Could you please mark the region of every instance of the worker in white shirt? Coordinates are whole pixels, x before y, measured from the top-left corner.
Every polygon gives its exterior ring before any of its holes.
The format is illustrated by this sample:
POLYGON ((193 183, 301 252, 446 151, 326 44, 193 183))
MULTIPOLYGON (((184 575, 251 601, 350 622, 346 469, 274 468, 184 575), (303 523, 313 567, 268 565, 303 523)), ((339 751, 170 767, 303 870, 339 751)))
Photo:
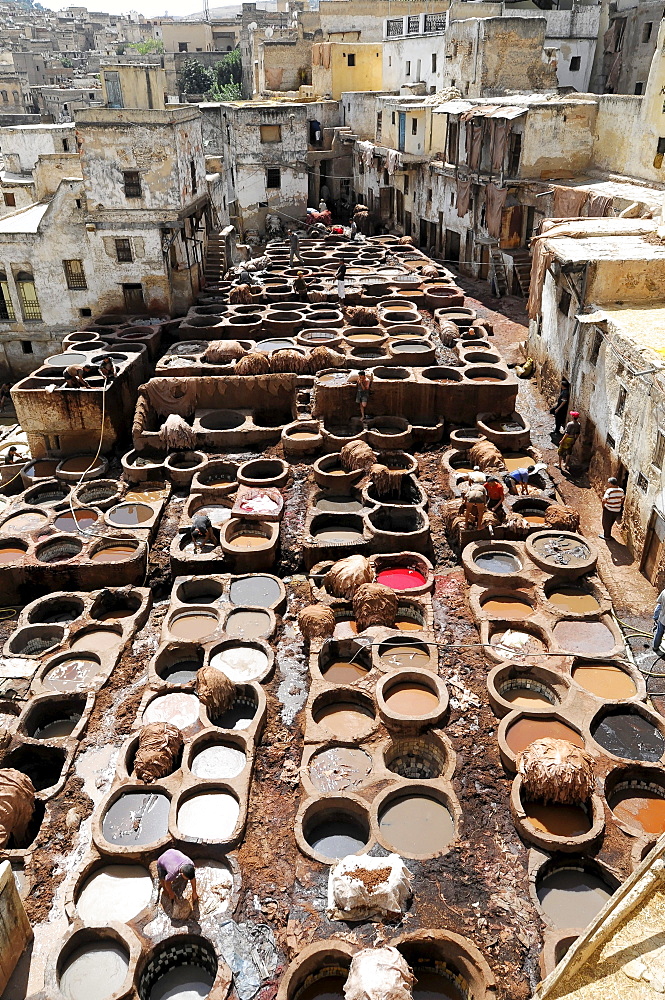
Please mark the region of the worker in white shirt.
POLYGON ((621 516, 622 511, 625 498, 625 491, 620 487, 616 478, 611 477, 607 479, 608 486, 601 500, 602 506, 602 533, 598 536, 608 542, 611 538, 613 525, 621 516))

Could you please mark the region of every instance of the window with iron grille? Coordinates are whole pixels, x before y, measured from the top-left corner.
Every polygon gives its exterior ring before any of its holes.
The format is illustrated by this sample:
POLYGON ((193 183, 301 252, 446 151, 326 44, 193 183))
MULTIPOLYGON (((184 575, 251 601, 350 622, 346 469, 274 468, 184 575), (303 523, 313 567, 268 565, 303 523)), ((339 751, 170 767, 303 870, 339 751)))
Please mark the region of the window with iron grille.
POLYGON ((63 266, 66 278, 68 288, 74 290, 88 289, 82 260, 63 260, 63 266))
POLYGON ((13 305, 10 296, 6 272, 0 272, 0 320, 15 320, 15 315, 13 305))
POLYGON ((419 32, 420 26, 420 19, 418 15, 414 16, 409 16, 407 20, 408 22, 407 30, 409 34, 414 34, 419 32))
POLYGON ((648 480, 644 474, 640 472, 637 478, 637 483, 638 487, 642 492, 646 493, 648 489, 648 480))
POLYGON ((662 432, 658 432, 652 463, 655 467, 660 469, 663 467, 663 463, 665 459, 665 436, 662 432))
POLYGON ((142 191, 140 173, 137 171, 123 171, 123 180, 125 197, 130 198, 140 198, 142 195, 142 191))
POLYGON ((606 442, 609 448, 614 449, 616 448, 616 442, 613 436, 607 433, 606 442))
POLYGON ((42 315, 36 292, 33 275, 27 272, 19 272, 16 278, 16 284, 22 313, 24 320, 42 320, 42 315))
POLYGON ((116 256, 118 262, 133 262, 133 257, 130 238, 115 238, 115 244, 116 256))
POLYGON ((395 18, 387 21, 386 28, 386 33, 388 37, 403 36, 403 18, 395 18))
POLYGON ((281 173, 280 168, 267 168, 266 175, 266 187, 270 189, 277 189, 281 187, 281 173))
POLYGON ((627 395, 627 391, 624 387, 620 387, 617 401, 615 413, 617 416, 621 416, 624 414, 627 395))
POLYGON ((425 26, 424 28, 425 32, 441 31, 446 29, 446 14, 444 13, 425 14, 425 26))

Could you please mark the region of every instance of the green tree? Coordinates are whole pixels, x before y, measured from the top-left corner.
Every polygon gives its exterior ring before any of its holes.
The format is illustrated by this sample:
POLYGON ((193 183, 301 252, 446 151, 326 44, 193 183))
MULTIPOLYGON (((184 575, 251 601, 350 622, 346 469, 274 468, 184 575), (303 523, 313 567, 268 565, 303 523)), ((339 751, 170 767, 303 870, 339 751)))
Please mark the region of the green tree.
POLYGON ((164 44, 162 40, 152 39, 145 40, 147 41, 136 43, 132 43, 127 47, 142 55, 148 55, 153 53, 160 54, 164 52, 164 44))
POLYGON ((226 54, 223 58, 215 64, 214 69, 217 83, 219 87, 229 84, 241 85, 242 77, 241 53, 239 48, 236 48, 226 54))
POLYGON ((215 77, 212 70, 202 65, 198 60, 193 59, 189 59, 184 62, 181 72, 181 83, 183 93, 190 94, 206 94, 212 91, 215 83, 215 77))
POLYGON ((73 64, 72 60, 68 57, 64 57, 60 59, 61 65, 65 68, 73 68, 73 64))
POLYGON ((214 100, 221 101, 227 101, 240 100, 242 96, 242 89, 240 84, 236 83, 228 83, 220 85, 215 84, 212 89, 212 96, 214 100))

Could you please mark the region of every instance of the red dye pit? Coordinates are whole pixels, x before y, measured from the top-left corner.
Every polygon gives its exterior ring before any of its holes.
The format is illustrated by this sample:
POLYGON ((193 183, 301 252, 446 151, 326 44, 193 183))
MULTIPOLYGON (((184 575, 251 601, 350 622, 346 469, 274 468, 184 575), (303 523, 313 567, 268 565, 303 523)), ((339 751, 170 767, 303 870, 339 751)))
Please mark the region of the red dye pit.
POLYGON ((396 590, 403 590, 412 589, 423 586, 427 582, 425 576, 418 571, 405 567, 393 567, 380 572, 377 577, 377 582, 396 590))

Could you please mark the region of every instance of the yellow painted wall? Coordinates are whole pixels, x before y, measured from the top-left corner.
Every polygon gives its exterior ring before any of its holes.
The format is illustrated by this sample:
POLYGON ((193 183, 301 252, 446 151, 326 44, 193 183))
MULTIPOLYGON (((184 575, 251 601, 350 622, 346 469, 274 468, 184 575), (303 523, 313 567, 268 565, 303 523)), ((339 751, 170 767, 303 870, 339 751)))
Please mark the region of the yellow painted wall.
POLYGON ((383 74, 382 67, 382 45, 371 43, 332 43, 331 48, 332 98, 338 100, 344 91, 378 91, 382 89, 383 74), (348 54, 355 54, 355 67, 348 66, 348 54))
POLYGON ((113 65, 101 68, 101 79, 104 104, 108 105, 105 71, 117 72, 119 76, 122 95, 123 107, 133 109, 162 110, 166 107, 164 97, 167 90, 166 72, 158 66, 137 65, 113 65))

